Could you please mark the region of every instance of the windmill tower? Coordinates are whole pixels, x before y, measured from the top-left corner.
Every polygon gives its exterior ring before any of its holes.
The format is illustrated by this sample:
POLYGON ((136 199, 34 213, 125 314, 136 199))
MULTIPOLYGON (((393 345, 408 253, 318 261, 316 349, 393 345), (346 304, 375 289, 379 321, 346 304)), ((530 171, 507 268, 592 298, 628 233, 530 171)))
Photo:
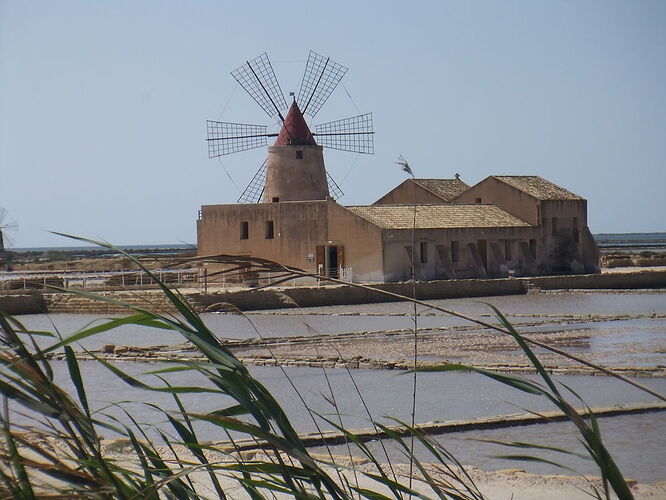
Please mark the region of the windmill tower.
POLYGON ((267 126, 227 122, 207 121, 207 141, 210 159, 268 145, 268 137, 277 137, 275 143, 268 148, 268 156, 239 198, 238 203, 322 200, 329 198, 336 199, 342 195, 341 190, 326 171, 324 164, 323 147, 365 154, 374 154, 374 135, 371 112, 315 126, 315 131, 311 132, 304 115, 313 118, 325 103, 346 73, 346 68, 326 57, 310 51, 298 94, 288 106, 267 55, 263 54, 234 70, 231 74, 270 118, 278 118, 282 125, 279 133, 267 133, 267 126))

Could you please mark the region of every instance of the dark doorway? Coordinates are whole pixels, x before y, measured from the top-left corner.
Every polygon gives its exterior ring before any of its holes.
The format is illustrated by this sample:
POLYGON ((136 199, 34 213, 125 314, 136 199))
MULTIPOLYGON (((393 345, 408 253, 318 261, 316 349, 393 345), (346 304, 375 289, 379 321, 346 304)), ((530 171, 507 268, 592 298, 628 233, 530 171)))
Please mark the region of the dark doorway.
POLYGON ((326 261, 327 273, 329 277, 338 278, 338 246, 326 246, 326 261))
POLYGON ((485 270, 488 271, 488 263, 487 244, 487 240, 483 239, 481 240, 477 240, 477 249, 479 253, 481 261, 485 270))
POLYGON ((326 245, 320 245, 316 247, 316 260, 317 272, 322 275, 337 278, 339 277, 339 267, 344 266, 344 246, 326 245))

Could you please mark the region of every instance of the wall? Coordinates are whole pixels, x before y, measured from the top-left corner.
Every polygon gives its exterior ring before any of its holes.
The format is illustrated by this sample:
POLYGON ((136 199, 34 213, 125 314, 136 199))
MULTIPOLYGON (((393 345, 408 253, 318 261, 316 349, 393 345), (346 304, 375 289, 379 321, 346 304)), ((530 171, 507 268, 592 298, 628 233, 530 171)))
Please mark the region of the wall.
MULTIPOLYGON (((662 288, 666 287, 666 271, 641 271, 643 272, 560 276, 552 277, 513 278, 484 280, 480 279, 421 282, 416 283, 417 298, 423 300, 525 294, 531 288, 570 290, 575 289, 637 289, 662 288)), ((378 289, 405 296, 412 297, 412 284, 408 282, 401 282, 369 286, 361 288, 346 286, 284 289, 280 291, 272 290, 262 290, 254 292, 233 292, 205 295, 192 295, 187 297, 194 303, 203 308, 211 304, 222 302, 233 304, 242 310, 271 309, 285 307, 306 307, 400 301, 401 297, 394 297, 378 293, 378 289)))
POLYGON ((587 226, 587 201, 583 199, 553 200, 539 200, 505 183, 489 176, 454 199, 453 203, 475 203, 479 197, 482 203, 492 203, 513 215, 540 228, 532 237, 538 240, 536 249, 535 272, 541 274, 556 272, 594 273, 600 271, 599 253, 593 240, 589 236, 587 226), (575 236, 574 219, 577 218, 577 242, 575 236), (556 231, 553 230, 553 218, 557 218, 556 231))
POLYGON ((310 202, 292 202, 222 205, 208 205, 202 207, 201 218, 197 224, 198 255, 213 255, 222 253, 258 257, 274 260, 283 264, 311 270, 315 269, 315 261, 308 261, 308 254, 314 254, 317 245, 325 244, 328 239, 327 218, 327 201, 314 201, 310 202), (241 224, 244 220, 248 223, 249 234, 247 239, 241 239, 241 224), (273 239, 266 239, 266 221, 273 221, 273 239))
POLYGON ((403 182, 395 188, 373 203, 373 205, 404 204, 441 204, 445 201, 409 179, 403 182))
MULTIPOLYGON (((381 230, 333 201, 329 200, 309 202, 287 202, 235 205, 215 205, 202 207, 202 216, 198 223, 198 255, 212 255, 222 253, 266 258, 280 263, 314 272, 316 268, 316 246, 325 245, 343 246, 344 250, 344 267, 351 267, 354 281, 383 281, 381 230), (266 239, 265 234, 266 221, 273 220, 274 239, 266 239), (248 239, 240 239, 242 221, 248 222, 248 239)), ((217 270, 211 265, 210 271, 217 270)))
POLYGON ((300 145, 300 146, 283 145, 268 147, 269 152, 266 175, 266 181, 263 202, 270 203, 275 196, 281 201, 325 200, 329 195, 328 185, 321 146, 300 145), (297 159, 297 151, 303 158, 297 159))
POLYGON ((382 230, 378 227, 359 217, 331 200, 328 204, 328 238, 334 245, 343 245, 345 258, 344 266, 351 267, 354 281, 371 282, 384 281, 383 255, 382 244, 382 230))
POLYGON ((539 214, 537 208, 538 203, 537 199, 505 183, 491 177, 489 177, 471 187, 452 200, 452 203, 476 203, 476 198, 481 198, 481 203, 491 203, 511 214, 533 225, 540 225, 539 214))
POLYGON ((542 200, 541 205, 541 239, 544 249, 539 261, 543 266, 554 271, 593 272, 599 272, 599 256, 594 244, 590 244, 589 231, 587 227, 587 200, 542 200))
POLYGON ((29 314, 43 314, 47 309, 43 295, 35 293, 36 294, 22 295, 14 295, 0 296, 0 311, 10 315, 29 314))
MULTIPOLYGON (((415 234, 416 252, 414 258, 417 280, 432 280, 462 278, 480 278, 530 274, 535 272, 520 251, 520 243, 527 243, 538 234, 539 229, 530 227, 508 227, 504 228, 477 228, 425 229, 417 230, 415 234), (479 240, 486 240, 486 253, 485 266, 477 244, 479 240), (458 260, 454 263, 451 248, 452 241, 458 242, 458 260), (425 243, 425 247, 427 255, 425 263, 421 261, 421 243, 425 243), (510 247, 510 259, 506 258, 505 243, 508 239, 510 247)), ((405 247, 412 247, 412 230, 385 230, 383 236, 385 281, 403 281, 410 278, 411 263, 409 254, 405 247)))

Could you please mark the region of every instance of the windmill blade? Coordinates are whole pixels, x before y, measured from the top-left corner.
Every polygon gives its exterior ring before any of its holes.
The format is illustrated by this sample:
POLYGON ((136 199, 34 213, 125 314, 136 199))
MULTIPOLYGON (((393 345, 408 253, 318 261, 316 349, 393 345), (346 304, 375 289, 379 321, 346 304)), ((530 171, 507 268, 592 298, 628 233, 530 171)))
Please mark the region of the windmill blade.
POLYGON ((7 233, 8 231, 12 231, 18 229, 18 224, 14 221, 8 220, 9 215, 7 210, 0 206, 0 252, 4 251, 6 247, 13 246, 14 243, 7 233))
POLYGON ((330 175, 327 170, 326 174, 327 176, 327 181, 330 195, 335 201, 344 195, 344 194, 340 187, 330 175))
POLYGON ((315 126, 315 134, 318 144, 328 148, 365 154, 374 154, 374 135, 372 117, 372 113, 368 113, 344 119, 326 123, 315 126))
POLYGON ((284 118, 281 112, 287 109, 287 104, 266 52, 254 59, 249 61, 230 73, 245 90, 271 118, 277 114, 283 122, 284 118))
POLYGON ((261 166, 238 199, 236 203, 259 203, 263 195, 265 183, 267 164, 267 159, 265 159, 261 166))
POLYGON ((349 68, 347 68, 333 61, 328 57, 323 56, 312 51, 310 51, 297 99, 297 103, 303 114, 307 113, 310 117, 314 117, 329 97, 349 68))
POLYGON ((267 137, 277 136, 277 134, 268 134, 266 126, 261 125, 243 124, 227 122, 220 122, 207 120, 207 138, 209 158, 222 156, 267 145, 268 142, 267 137))
POLYGON ((18 228, 17 222, 9 219, 9 213, 6 208, 0 206, 0 230, 14 230, 18 228))

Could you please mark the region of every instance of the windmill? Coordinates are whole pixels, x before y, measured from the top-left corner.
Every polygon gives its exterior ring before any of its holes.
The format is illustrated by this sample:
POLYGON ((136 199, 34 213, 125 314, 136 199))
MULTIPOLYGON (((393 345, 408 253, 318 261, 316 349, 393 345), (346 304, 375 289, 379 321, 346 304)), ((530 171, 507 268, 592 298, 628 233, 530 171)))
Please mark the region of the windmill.
POLYGON ((6 246, 10 246, 13 244, 11 240, 7 234, 7 231, 14 230, 18 227, 16 222, 8 220, 8 211, 4 208, 0 207, 0 253, 4 252, 6 246))
POLYGON ((335 199, 342 195, 340 188, 325 170, 322 147, 364 154, 374 154, 374 135, 371 112, 315 126, 312 133, 303 115, 314 118, 333 92, 347 71, 345 67, 320 54, 310 51, 298 94, 290 93, 294 101, 288 106, 267 54, 263 53, 231 72, 235 79, 270 118, 279 120, 282 124, 279 133, 267 133, 268 126, 207 120, 207 140, 209 157, 214 158, 260 147, 267 146, 269 137, 276 137, 275 145, 268 147, 268 156, 238 199, 238 203, 320 200, 331 197, 335 199))

